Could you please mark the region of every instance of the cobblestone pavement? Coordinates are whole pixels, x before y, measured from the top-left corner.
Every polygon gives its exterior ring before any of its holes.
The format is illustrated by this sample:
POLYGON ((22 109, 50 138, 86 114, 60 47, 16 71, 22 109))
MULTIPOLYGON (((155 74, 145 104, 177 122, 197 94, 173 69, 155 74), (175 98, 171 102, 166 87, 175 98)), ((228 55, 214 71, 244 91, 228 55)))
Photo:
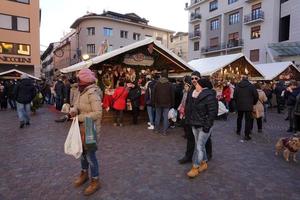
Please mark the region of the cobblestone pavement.
POLYGON ((194 200, 201 199, 238 199, 249 200, 258 199, 287 200, 300 199, 300 163, 285 162, 282 156, 276 157, 274 153, 274 146, 278 137, 287 135, 286 131, 288 122, 284 121, 285 115, 270 113, 268 122, 264 124, 264 133, 260 134, 254 132, 252 136, 253 140, 246 142, 241 142, 239 137, 234 132, 236 115, 230 114, 228 121, 216 121, 213 133, 213 158, 209 163, 209 169, 196 178, 191 180, 186 177, 186 173, 192 165, 179 165, 176 161, 184 155, 186 141, 182 138, 183 131, 179 127, 170 131, 168 136, 157 135, 146 129, 146 124, 141 124, 137 126, 129 125, 121 128, 103 124, 101 139, 97 153, 100 163, 100 176, 102 184, 101 190, 89 197, 83 197, 83 190, 85 186, 78 188, 73 188, 72 183, 74 179, 80 172, 80 161, 64 154, 64 143, 70 123, 55 124, 54 120, 60 115, 58 113, 50 112, 48 108, 41 108, 36 115, 32 117, 32 124, 24 129, 19 129, 16 112, 8 111, 0 111, 0 155, 2 160, 0 170, 0 200, 17 200, 21 199, 36 200, 61 200, 92 199, 115 200, 146 200, 150 199, 161 200, 169 199, 176 200, 190 199, 194 200))

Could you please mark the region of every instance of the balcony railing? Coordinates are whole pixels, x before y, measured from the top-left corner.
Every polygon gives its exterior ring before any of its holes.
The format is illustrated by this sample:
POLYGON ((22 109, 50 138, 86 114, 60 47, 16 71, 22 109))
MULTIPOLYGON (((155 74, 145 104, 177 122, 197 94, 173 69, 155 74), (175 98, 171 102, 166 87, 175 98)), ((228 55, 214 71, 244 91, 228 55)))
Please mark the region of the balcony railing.
POLYGON ((192 13, 190 17, 190 21, 191 23, 194 22, 201 20, 201 14, 196 13, 192 13))
POLYGON ((258 1, 256 0, 245 0, 245 2, 250 3, 255 2, 253 1, 258 1))
POLYGON ((250 14, 244 16, 244 24, 250 24, 258 22, 260 22, 264 21, 264 12, 261 10, 260 10, 256 12, 253 12, 250 14))
POLYGON ((193 8, 201 3, 202 3, 208 0, 191 0, 190 5, 187 3, 185 3, 185 10, 189 10, 189 9, 193 8))
POLYGON ((221 51, 225 51, 233 49, 242 48, 244 44, 243 40, 241 39, 239 40, 228 40, 228 41, 223 43, 219 43, 218 45, 213 46, 209 46, 201 48, 201 53, 205 54, 208 53, 221 51))
POLYGON ((195 31, 191 33, 189 33, 189 39, 193 40, 196 39, 200 39, 201 38, 201 34, 200 31, 195 31))

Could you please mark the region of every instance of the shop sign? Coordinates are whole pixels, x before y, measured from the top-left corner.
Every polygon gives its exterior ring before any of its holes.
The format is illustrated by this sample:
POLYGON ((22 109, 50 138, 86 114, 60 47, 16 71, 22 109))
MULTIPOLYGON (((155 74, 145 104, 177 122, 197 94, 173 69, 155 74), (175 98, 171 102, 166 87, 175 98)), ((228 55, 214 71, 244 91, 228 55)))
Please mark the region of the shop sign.
POLYGON ((17 57, 1 56, 0 57, 0 61, 7 62, 22 63, 31 63, 31 58, 17 57))
POLYGON ((136 53, 138 54, 128 55, 130 54, 125 55, 123 63, 127 64, 128 65, 134 65, 149 66, 153 65, 154 61, 154 60, 151 56, 147 56, 142 53, 136 53))

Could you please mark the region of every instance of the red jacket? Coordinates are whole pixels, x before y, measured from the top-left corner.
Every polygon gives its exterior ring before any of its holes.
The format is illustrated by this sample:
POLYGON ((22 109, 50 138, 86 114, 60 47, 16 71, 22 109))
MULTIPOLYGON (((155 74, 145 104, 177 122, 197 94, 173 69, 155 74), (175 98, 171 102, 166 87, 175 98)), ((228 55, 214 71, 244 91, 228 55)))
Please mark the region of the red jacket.
POLYGON ((224 99, 226 102, 230 102, 231 98, 230 99, 231 93, 231 91, 229 87, 227 86, 225 87, 224 88, 222 94, 224 99))
POLYGON ((128 94, 128 92, 126 88, 124 87, 119 87, 117 88, 116 88, 112 97, 113 104, 113 108, 117 110, 125 110, 126 106, 126 101, 128 94))

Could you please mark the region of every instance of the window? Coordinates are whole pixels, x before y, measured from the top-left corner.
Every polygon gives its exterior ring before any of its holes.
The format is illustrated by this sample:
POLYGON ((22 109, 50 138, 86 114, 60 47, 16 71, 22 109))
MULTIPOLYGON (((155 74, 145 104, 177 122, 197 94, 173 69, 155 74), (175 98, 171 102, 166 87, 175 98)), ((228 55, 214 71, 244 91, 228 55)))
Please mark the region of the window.
POLYGON ((261 38, 260 37, 260 33, 261 27, 259 26, 254 26, 256 27, 252 27, 251 30, 251 39, 261 38))
POLYGON ((104 27, 104 36, 111 37, 113 33, 113 29, 111 28, 104 27))
POLYGON ((128 36, 128 31, 121 30, 120 33, 120 37, 122 38, 126 38, 127 40, 128 36))
POLYGON ((210 23, 210 30, 215 30, 219 29, 220 23, 219 24, 219 19, 214 19, 216 20, 212 20, 210 23))
POLYGON ((238 12, 234 13, 229 15, 229 25, 231 25, 236 24, 240 22, 240 13, 238 12))
POLYGON ((250 50, 250 60, 253 62, 258 62, 259 60, 259 49, 253 49, 255 50, 250 50))
POLYGON ((200 36, 200 25, 198 24, 194 26, 194 36, 200 36))
POLYGON ((214 37, 216 38, 211 38, 210 41, 210 47, 218 47, 219 46, 219 42, 218 37, 214 37))
POLYGON ((140 34, 138 33, 133 33, 133 40, 140 40, 140 34))
POLYGON ((25 18, 17 17, 17 30, 20 31, 24 31, 29 32, 29 18, 25 18))
POLYGON ((210 12, 218 9, 218 2, 219 1, 215 0, 209 3, 209 10, 210 12))
POLYGON ((194 51, 199 51, 199 41, 195 42, 194 43, 194 51))
POLYGON ((87 44, 87 53, 94 54, 95 52, 95 44, 87 44))
POLYGON ((237 2, 239 0, 228 0, 228 4, 231 4, 237 2))
POLYGON ((252 20, 255 20, 260 18, 262 14, 261 13, 261 3, 259 3, 254 5, 253 4, 251 13, 252 17, 252 20))
POLYGON ((0 15, 0 28, 7 29, 12 29, 12 16, 1 14, 0 15))
POLYGON ((288 1, 289 0, 280 0, 281 5, 282 4, 288 1))
POLYGON ((88 36, 95 35, 95 27, 87 27, 88 36))
POLYGON ((280 42, 284 41, 289 40, 290 28, 290 15, 283 17, 280 19, 279 30, 279 42, 280 42))
POLYGON ((4 42, 0 42, 0 54, 6 54, 19 55, 23 55, 27 56, 30 55, 30 45, 26 44, 10 43, 4 42))
POLYGON ((12 30, 28 32, 30 31, 30 23, 29 18, 14 16, 7 15, 3 14, 0 14, 0 28, 12 30))
POLYGON ((228 40, 230 41, 235 40, 239 40, 239 33, 237 32, 233 33, 232 33, 228 35, 228 40))
POLYGON ((30 0, 9 0, 12 1, 21 3, 28 4, 30 3, 30 0))

